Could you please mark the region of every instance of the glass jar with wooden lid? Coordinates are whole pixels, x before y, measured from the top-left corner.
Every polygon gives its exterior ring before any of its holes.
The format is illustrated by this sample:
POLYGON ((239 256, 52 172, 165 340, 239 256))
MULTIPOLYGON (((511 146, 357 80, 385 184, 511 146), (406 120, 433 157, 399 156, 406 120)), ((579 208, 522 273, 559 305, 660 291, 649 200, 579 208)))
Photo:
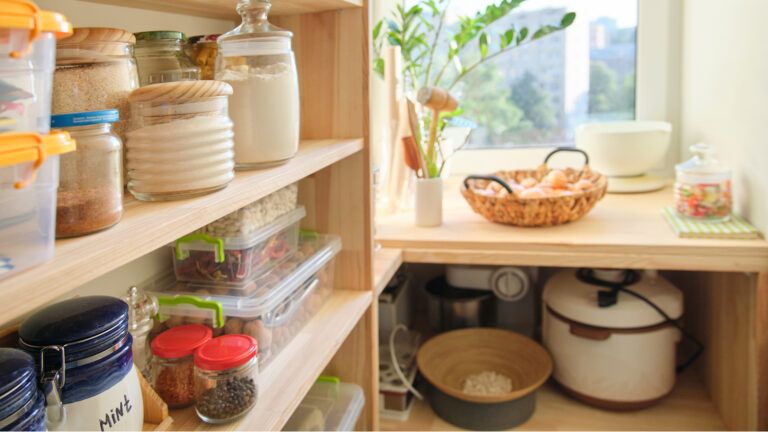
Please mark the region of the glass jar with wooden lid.
POLYGON ((155 201, 179 199, 202 195, 224 188, 234 177, 233 125, 228 115, 228 97, 233 93, 230 84, 218 81, 180 81, 168 83, 154 84, 135 90, 129 97, 132 115, 126 145, 128 177, 128 189, 138 200, 155 201))

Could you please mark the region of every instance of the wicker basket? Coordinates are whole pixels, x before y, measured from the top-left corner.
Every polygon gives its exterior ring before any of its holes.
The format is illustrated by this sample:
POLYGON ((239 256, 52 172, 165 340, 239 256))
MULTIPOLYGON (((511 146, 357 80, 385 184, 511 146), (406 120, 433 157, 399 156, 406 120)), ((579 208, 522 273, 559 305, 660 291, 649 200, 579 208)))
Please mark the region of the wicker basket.
POLYGON ((589 159, 586 153, 581 150, 572 148, 561 148, 553 151, 545 159, 544 163, 536 170, 503 171, 490 175, 473 175, 466 178, 461 189, 461 193, 474 211, 492 222, 528 227, 542 227, 558 225, 574 221, 588 213, 605 194, 607 189, 607 180, 605 176, 591 170, 588 165, 589 159), (563 170, 570 183, 583 179, 590 180, 594 185, 591 189, 575 191, 571 195, 554 197, 532 198, 518 198, 508 183, 509 181, 520 182, 529 176, 540 182, 550 171, 547 164, 552 156, 560 151, 571 151, 583 154, 585 158, 585 166, 580 170, 569 168, 563 170), (490 196, 476 191, 486 189, 490 183, 498 183, 500 189, 506 189, 507 194, 503 196, 490 196))

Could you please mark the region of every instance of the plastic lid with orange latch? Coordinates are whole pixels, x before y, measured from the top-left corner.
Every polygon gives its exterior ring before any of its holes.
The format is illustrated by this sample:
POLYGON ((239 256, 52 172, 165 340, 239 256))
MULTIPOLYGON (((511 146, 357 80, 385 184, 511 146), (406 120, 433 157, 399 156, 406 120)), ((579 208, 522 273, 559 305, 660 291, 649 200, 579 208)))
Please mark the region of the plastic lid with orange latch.
MULTIPOLYGON (((39 9, 36 4, 28 0, 0 0, 0 32, 2 29, 21 30, 29 30, 29 34, 26 42, 34 42, 43 32, 53 33, 57 39, 65 38, 71 35, 73 31, 72 24, 61 14, 49 11, 44 11, 39 9)), ((12 57, 16 58, 25 54, 25 49, 19 50, 15 49, 10 52, 12 57)), ((15 45, 14 43, 9 41, 10 44, 15 45)))
POLYGON ((21 189, 34 180, 36 171, 42 164, 46 157, 72 152, 76 149, 75 141, 67 131, 54 131, 47 135, 42 135, 34 133, 18 132, 13 132, 0 134, 0 169, 24 163, 32 163, 30 174, 24 179, 13 184, 16 189, 21 189))

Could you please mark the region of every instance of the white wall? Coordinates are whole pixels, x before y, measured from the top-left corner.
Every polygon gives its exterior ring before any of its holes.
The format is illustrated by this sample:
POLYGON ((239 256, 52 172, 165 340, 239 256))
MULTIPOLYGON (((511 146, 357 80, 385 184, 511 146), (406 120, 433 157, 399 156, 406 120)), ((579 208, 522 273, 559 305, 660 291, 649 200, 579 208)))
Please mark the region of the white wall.
POLYGON ((727 2, 715 0, 685 0, 683 10, 682 131, 681 135, 682 157, 688 158, 687 147, 699 141, 706 141, 715 147, 721 159, 733 168, 736 210, 747 217, 764 232, 768 232, 768 144, 768 59, 766 48, 768 38, 768 0, 731 0, 727 2))

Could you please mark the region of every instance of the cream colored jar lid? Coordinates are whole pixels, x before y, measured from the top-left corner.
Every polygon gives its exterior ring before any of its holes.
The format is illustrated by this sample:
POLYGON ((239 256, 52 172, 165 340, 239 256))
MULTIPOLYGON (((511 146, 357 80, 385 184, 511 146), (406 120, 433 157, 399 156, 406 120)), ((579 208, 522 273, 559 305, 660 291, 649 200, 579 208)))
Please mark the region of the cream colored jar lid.
POLYGON ((165 102, 172 103, 176 101, 200 99, 204 98, 220 96, 230 96, 233 92, 232 87, 227 83, 221 81, 209 80, 200 80, 198 81, 180 81, 174 82, 153 84, 134 90, 129 96, 129 102, 133 103, 140 102, 165 102))
MULTIPOLYGON (((619 292, 617 303, 611 306, 603 307, 598 306, 598 291, 608 289, 581 281, 576 275, 576 270, 565 270, 557 273, 548 280, 543 293, 543 302, 558 314, 573 321, 597 327, 620 329, 631 329, 652 326, 665 322, 664 317, 650 305, 638 298, 623 292, 619 292)), ((647 298, 657 305, 674 320, 683 314, 683 296, 680 290, 660 276, 653 277, 641 273, 639 281, 626 287, 647 298)), ((611 276, 610 271, 596 271, 596 276, 607 281, 611 276)))

